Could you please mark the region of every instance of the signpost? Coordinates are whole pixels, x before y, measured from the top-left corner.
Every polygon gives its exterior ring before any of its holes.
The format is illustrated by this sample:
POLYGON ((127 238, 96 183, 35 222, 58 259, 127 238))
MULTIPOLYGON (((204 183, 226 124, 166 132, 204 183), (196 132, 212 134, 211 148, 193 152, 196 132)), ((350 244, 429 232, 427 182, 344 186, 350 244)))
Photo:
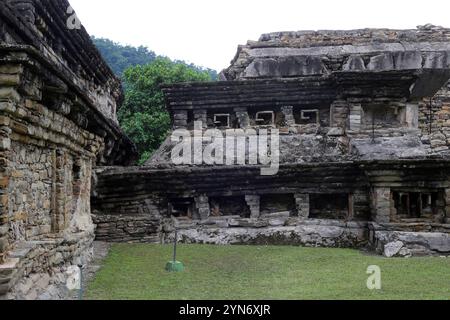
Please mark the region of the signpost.
POLYGON ((81 300, 83 300, 84 291, 83 284, 83 265, 79 264, 78 267, 80 271, 80 276, 79 283, 80 281, 79 292, 78 299, 81 300))
POLYGON ((177 261, 177 247, 178 235, 178 231, 179 230, 175 229, 174 243, 173 250, 173 260, 167 263, 166 267, 166 271, 171 272, 180 272, 184 271, 184 266, 182 262, 177 261))

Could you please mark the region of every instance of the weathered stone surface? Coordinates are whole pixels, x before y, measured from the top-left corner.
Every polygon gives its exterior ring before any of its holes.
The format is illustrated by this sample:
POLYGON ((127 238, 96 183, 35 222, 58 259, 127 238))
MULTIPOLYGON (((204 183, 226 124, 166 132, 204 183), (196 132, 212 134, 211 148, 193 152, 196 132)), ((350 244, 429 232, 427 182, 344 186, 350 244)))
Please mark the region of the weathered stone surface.
POLYGON ((411 250, 405 247, 402 247, 398 253, 396 254, 400 257, 408 258, 412 257, 412 255, 411 250))
MULTIPOLYGON (((446 254, 450 195, 449 175, 450 107, 448 58, 450 29, 423 27, 416 30, 366 30, 277 33, 262 36, 259 42, 250 42, 240 48, 230 67, 222 73, 221 82, 177 84, 162 87, 173 120, 173 127, 193 128, 195 119, 207 120, 202 129, 225 131, 213 117, 221 115, 228 117, 233 128, 240 130, 236 136, 250 140, 268 128, 279 130, 279 161, 280 165, 275 176, 260 175, 261 165, 234 162, 214 165, 200 162, 176 165, 170 160, 174 144, 168 139, 144 167, 114 168, 99 168, 94 200, 97 216, 97 237, 112 241, 170 242, 177 227, 182 242, 221 244, 294 244, 311 246, 352 247, 364 246, 368 241, 382 254, 385 248, 388 255, 446 254), (139 215, 153 221, 146 226, 134 221, 139 215), (411 234, 384 238, 383 233, 402 232, 411 234), (374 227, 375 222, 381 225, 378 229, 374 227)), ((245 147, 242 158, 248 158, 261 147, 254 144, 245 147)), ((195 151, 207 151, 207 145, 202 143, 195 151)))
POLYGON ((380 160, 416 158, 424 158, 428 153, 428 151, 417 136, 407 135, 409 136, 395 137, 377 138, 373 142, 371 138, 363 139, 352 139, 352 149, 361 159, 365 160, 378 159, 380 160))
POLYGON ((331 128, 328 132, 327 136, 343 136, 344 134, 344 129, 342 128, 331 128))
POLYGON ((308 56, 294 56, 286 58, 283 57, 276 59, 271 58, 267 59, 255 59, 247 68, 244 73, 244 77, 248 78, 271 77, 287 77, 298 76, 319 75, 324 74, 327 72, 326 68, 320 59, 308 56))
POLYGON ((427 54, 425 59, 424 68, 446 68, 448 65, 447 61, 448 61, 449 54, 445 52, 441 52, 435 53, 436 52, 432 53, 427 54))
POLYGON ((367 69, 373 71, 389 71, 394 69, 394 63, 392 54, 388 53, 384 53, 373 57, 370 60, 369 64, 367 65, 367 69))
POLYGON ((149 215, 133 215, 129 214, 123 215, 105 215, 97 212, 93 215, 93 220, 96 225, 96 239, 100 241, 104 240, 114 242, 159 242, 160 238, 159 234, 161 226, 160 218, 149 215))
POLYGON ((391 242, 384 245, 384 256, 389 257, 389 258, 392 257, 396 256, 404 246, 403 242, 399 241, 394 241, 396 242, 391 242))
POLYGON ((243 71, 253 60, 265 57, 269 59, 286 58, 298 56, 308 56, 323 57, 326 62, 328 57, 334 57, 329 69, 336 71, 391 70, 405 70, 415 67, 421 68, 421 60, 425 58, 425 68, 435 67, 440 68, 447 68, 448 64, 446 58, 449 50, 448 39, 449 29, 439 27, 434 29, 397 30, 379 29, 316 31, 280 32, 262 35, 258 41, 249 41, 247 45, 241 46, 231 66, 222 73, 223 77, 229 80, 238 79, 245 76, 243 71), (371 60, 368 67, 363 60, 362 56, 371 60), (397 64, 394 67, 394 57, 397 64), (385 52, 391 57, 384 56, 385 52))
MULTIPOLYGON (((312 226, 282 227, 254 228, 238 228, 218 229, 210 228, 206 229, 200 228, 184 230, 179 230, 179 240, 185 243, 198 243, 223 245, 234 244, 278 244, 301 245, 317 247, 323 246, 332 247, 363 247, 366 243, 366 231, 363 229, 354 229, 342 227, 322 226, 312 226)), ((172 235, 168 234, 166 239, 169 243, 172 235)))
POLYGON ((343 71, 362 71, 366 70, 366 67, 364 61, 361 56, 350 56, 346 63, 345 63, 343 67, 343 71))
POLYGON ((379 249, 381 245, 385 247, 387 243, 397 243, 402 242, 403 246, 398 249, 394 254, 395 256, 402 248, 409 249, 401 254, 408 255, 425 255, 429 254, 440 255, 444 254, 449 255, 450 253, 450 237, 448 233, 428 232, 411 232, 389 231, 376 231, 374 235, 374 242, 379 249))
POLYGON ((98 164, 131 164, 136 156, 135 147, 118 126, 116 111, 123 98, 120 82, 103 60, 83 28, 75 32, 68 29, 65 23, 69 4, 66 0, 46 2, 31 0, 27 1, 3 1, 0 7, 0 45, 1 49, 0 66, 0 298, 17 299, 46 299, 52 296, 63 299, 64 293, 56 297, 57 287, 63 286, 65 267, 81 263, 86 264, 91 259, 94 230, 90 207, 92 168, 98 164), (38 20, 40 27, 35 26, 38 20))
POLYGON ((412 70, 421 69, 422 67, 422 62, 423 60, 422 55, 420 51, 416 51, 412 52, 403 52, 395 54, 394 58, 395 64, 395 68, 398 70, 412 70))

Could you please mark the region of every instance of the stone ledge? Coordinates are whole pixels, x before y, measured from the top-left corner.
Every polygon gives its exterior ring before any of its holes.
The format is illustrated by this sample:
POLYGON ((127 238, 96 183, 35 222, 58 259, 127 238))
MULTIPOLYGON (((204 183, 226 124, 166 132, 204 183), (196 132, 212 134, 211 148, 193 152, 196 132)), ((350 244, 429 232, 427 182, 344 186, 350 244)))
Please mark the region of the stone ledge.
MULTIPOLYGON (((179 240, 183 243, 195 243, 220 245, 239 244, 247 245, 251 244, 266 245, 299 245, 317 247, 350 247, 357 248, 364 247, 367 243, 367 229, 364 228, 354 229, 338 227, 314 226, 299 226, 295 227, 274 227, 252 228, 198 228, 179 230, 179 240)), ((164 241, 169 243, 173 241, 173 232, 165 235, 164 241)))
MULTIPOLYGON (((75 152, 85 153, 90 157, 94 157, 96 150, 99 150, 101 145, 100 138, 89 132, 81 129, 69 120, 58 114, 47 109, 46 107, 42 106, 40 111, 42 118, 35 117, 25 108, 20 107, 21 112, 16 111, 17 108, 11 109, 7 107, 9 104, 4 102, 0 102, 0 113, 6 116, 5 118, 10 122, 14 120, 26 121, 26 130, 24 131, 17 130, 17 127, 12 126, 13 132, 10 139, 17 141, 28 140, 29 143, 33 138, 37 141, 42 141, 65 145, 75 152)), ((15 124, 25 125, 25 124, 14 121, 15 124)))
POLYGON ((0 296, 1 296, 7 293, 12 287, 14 285, 13 280, 15 278, 18 271, 17 270, 18 266, 20 262, 20 259, 14 258, 9 258, 2 264, 0 264, 0 296))
MULTIPOLYGON (((31 241, 16 242, 13 247, 8 253, 7 263, 0 265, 0 297, 6 294, 14 296, 17 293, 11 293, 11 291, 16 290, 16 284, 22 279, 38 274, 46 274, 54 269, 67 264, 77 264, 78 259, 88 259, 90 243, 92 242, 94 237, 93 232, 89 231, 80 232, 80 233, 60 235, 54 238, 31 241)), ((44 286, 40 289, 45 290, 44 286)), ((39 279, 34 280, 39 281, 39 279)))
POLYGON ((443 255, 450 255, 450 233, 432 232, 408 232, 396 231, 376 230, 372 229, 370 233, 370 242, 372 246, 378 253, 382 253, 386 251, 386 247, 398 243, 403 243, 398 248, 397 253, 400 249, 404 248, 407 253, 405 256, 443 255))

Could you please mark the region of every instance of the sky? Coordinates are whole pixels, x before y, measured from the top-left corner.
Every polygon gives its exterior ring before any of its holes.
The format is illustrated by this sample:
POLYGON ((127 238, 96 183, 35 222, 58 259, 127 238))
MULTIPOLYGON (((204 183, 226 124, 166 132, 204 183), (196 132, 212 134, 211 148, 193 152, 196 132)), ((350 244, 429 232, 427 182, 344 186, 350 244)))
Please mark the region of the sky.
POLYGON ((409 1, 401 0, 378 0, 374 1, 360 0, 306 0, 164 0, 69 0, 81 21, 89 33, 97 37, 104 37, 120 43, 135 46, 146 46, 158 54, 208 67, 219 71, 228 67, 235 54, 239 44, 244 44, 249 40, 257 40, 262 33, 281 31, 374 28, 412 28, 429 23, 450 28, 450 1, 446 0, 409 1))

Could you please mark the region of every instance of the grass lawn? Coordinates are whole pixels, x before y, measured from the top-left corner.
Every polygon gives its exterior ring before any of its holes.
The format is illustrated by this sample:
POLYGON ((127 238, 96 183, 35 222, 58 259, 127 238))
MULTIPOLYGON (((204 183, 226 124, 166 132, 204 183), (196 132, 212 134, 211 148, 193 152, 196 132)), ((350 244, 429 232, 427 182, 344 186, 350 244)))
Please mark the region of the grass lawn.
POLYGON ((387 299, 450 299, 450 258, 431 257, 406 259, 402 258, 394 259, 366 255, 356 250, 342 249, 311 248, 272 246, 267 247, 239 246, 180 245, 178 259, 186 265, 186 271, 182 273, 169 273, 164 270, 166 262, 171 260, 172 246, 137 244, 118 244, 113 246, 101 269, 89 286, 86 295, 88 299, 190 299, 194 300, 235 299, 387 299), (368 277, 366 270, 369 265, 379 265, 382 273, 382 290, 368 291, 366 283, 368 277))

